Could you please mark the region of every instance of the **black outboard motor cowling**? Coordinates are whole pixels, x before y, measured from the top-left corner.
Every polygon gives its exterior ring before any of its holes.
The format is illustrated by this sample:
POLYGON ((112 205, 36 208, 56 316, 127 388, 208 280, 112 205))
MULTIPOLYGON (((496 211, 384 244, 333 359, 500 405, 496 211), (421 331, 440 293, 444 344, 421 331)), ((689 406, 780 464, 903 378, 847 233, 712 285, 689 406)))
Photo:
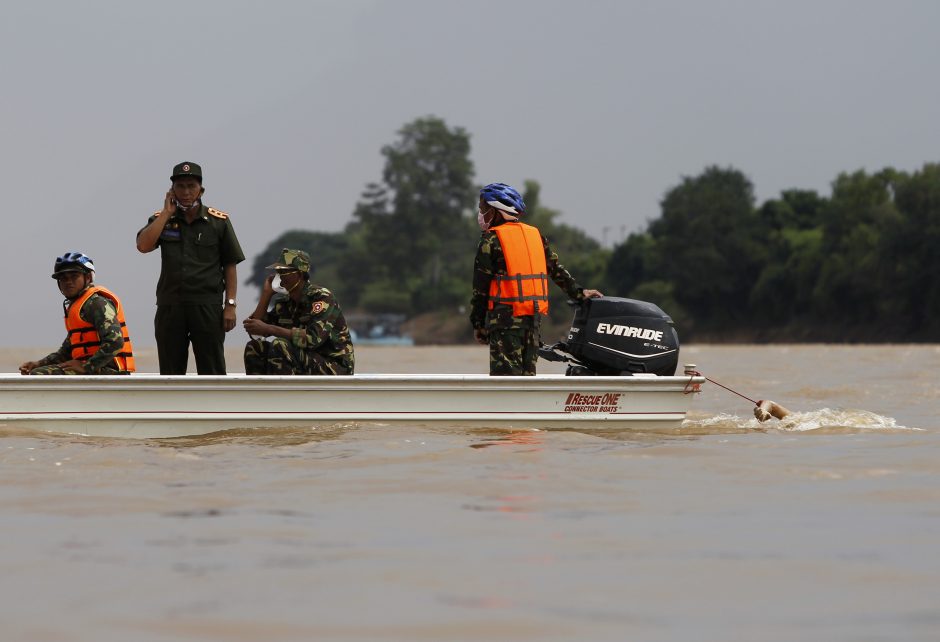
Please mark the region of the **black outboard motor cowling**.
POLYGON ((671 318, 656 305, 643 301, 613 297, 585 299, 576 309, 574 320, 566 341, 540 350, 540 356, 549 360, 569 362, 568 375, 629 375, 635 373, 650 373, 662 376, 675 375, 679 354, 679 341, 671 318))

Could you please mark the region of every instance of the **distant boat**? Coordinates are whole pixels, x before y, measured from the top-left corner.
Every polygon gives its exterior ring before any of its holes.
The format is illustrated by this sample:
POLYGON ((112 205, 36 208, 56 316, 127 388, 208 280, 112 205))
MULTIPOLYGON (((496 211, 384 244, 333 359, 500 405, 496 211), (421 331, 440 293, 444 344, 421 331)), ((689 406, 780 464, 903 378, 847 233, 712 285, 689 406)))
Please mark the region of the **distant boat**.
POLYGON ((401 332, 401 325, 407 318, 402 314, 353 314, 346 315, 346 319, 354 345, 377 345, 400 346, 414 346, 414 341, 412 337, 401 332))
POLYGON ((377 345, 400 346, 413 346, 414 342, 413 338, 409 336, 393 335, 371 335, 361 336, 354 330, 350 330, 351 337, 354 345, 377 345))

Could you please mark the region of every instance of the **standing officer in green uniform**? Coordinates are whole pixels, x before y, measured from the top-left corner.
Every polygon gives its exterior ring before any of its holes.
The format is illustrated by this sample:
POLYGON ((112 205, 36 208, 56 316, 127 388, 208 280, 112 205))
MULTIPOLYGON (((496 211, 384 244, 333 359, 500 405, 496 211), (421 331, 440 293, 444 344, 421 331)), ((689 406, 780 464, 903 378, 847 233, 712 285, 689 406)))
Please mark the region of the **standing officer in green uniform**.
POLYGON ((157 285, 157 309, 154 323, 161 374, 186 374, 188 362, 188 350, 191 342, 199 375, 226 374, 224 354, 224 334, 236 326, 237 264, 245 259, 228 214, 202 204, 201 198, 204 193, 201 166, 191 162, 181 162, 173 168, 170 189, 166 193, 163 209, 150 217, 147 225, 137 233, 137 249, 147 254, 159 246, 161 250, 161 272, 157 285))
POLYGON ((351 375, 354 371, 354 352, 350 334, 342 311, 331 291, 310 281, 310 258, 306 252, 284 248, 279 261, 269 266, 278 273, 266 278, 256 310, 243 322, 245 330, 251 337, 274 337, 270 342, 254 338, 246 345, 244 356, 246 374, 307 375, 351 375))

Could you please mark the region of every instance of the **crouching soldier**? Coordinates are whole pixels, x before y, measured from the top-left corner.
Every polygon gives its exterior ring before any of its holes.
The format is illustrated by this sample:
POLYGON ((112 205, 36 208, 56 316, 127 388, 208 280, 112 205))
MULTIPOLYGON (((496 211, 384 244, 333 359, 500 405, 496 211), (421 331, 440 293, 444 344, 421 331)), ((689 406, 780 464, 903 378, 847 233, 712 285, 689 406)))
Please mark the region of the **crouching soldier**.
POLYGON ((128 374, 135 370, 133 352, 125 320, 123 307, 117 296, 105 288, 94 285, 95 268, 91 259, 82 253, 70 252, 56 259, 52 276, 57 282, 59 290, 65 298, 63 305, 67 335, 61 348, 38 361, 30 361, 19 366, 20 373, 26 375, 107 375, 128 374))
POLYGON ((308 254, 299 250, 283 249, 279 261, 269 266, 276 271, 266 278, 256 310, 243 322, 246 332, 253 337, 246 346, 244 356, 246 374, 293 375, 351 375, 354 371, 354 352, 350 334, 342 311, 330 290, 310 282, 310 259, 308 254), (261 338, 271 337, 270 342, 261 338))

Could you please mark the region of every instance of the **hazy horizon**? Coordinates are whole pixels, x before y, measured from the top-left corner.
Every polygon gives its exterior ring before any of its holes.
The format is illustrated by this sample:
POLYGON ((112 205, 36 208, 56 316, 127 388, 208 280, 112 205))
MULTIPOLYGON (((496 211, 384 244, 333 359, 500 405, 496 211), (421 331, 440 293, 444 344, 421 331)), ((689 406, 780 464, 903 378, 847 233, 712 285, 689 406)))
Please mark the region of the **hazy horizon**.
MULTIPOLYGON (((403 124, 431 114, 470 132, 477 182, 538 180, 544 205, 562 211, 562 219, 610 245, 659 215, 659 201, 667 190, 710 165, 737 167, 751 179, 760 202, 793 187, 827 194, 838 173, 891 167, 910 172, 938 159, 940 133, 935 126, 939 90, 930 73, 940 51, 934 31, 940 22, 940 4, 921 2, 644 2, 477 1, 227 2, 132 4, 113 0, 86 3, 46 2, 5 6, 0 42, 5 61, 2 171, 9 203, 3 253, 21 275, 18 302, 31 311, 28 327, 7 314, 7 345, 57 347, 62 339, 61 298, 49 276, 55 256, 75 249, 95 258, 99 281, 122 296, 136 344, 153 345, 154 290, 159 270, 159 254, 140 255, 133 244, 136 232, 161 205, 172 166, 185 159, 200 163, 205 171, 206 204, 229 212, 247 257, 238 274, 242 283, 256 254, 289 228, 335 231, 343 229, 365 184, 382 179, 381 146, 394 142, 403 124)), ((239 283, 239 319, 253 310, 257 291, 239 283)), ((240 326, 227 337, 227 346, 248 340, 240 326)))

